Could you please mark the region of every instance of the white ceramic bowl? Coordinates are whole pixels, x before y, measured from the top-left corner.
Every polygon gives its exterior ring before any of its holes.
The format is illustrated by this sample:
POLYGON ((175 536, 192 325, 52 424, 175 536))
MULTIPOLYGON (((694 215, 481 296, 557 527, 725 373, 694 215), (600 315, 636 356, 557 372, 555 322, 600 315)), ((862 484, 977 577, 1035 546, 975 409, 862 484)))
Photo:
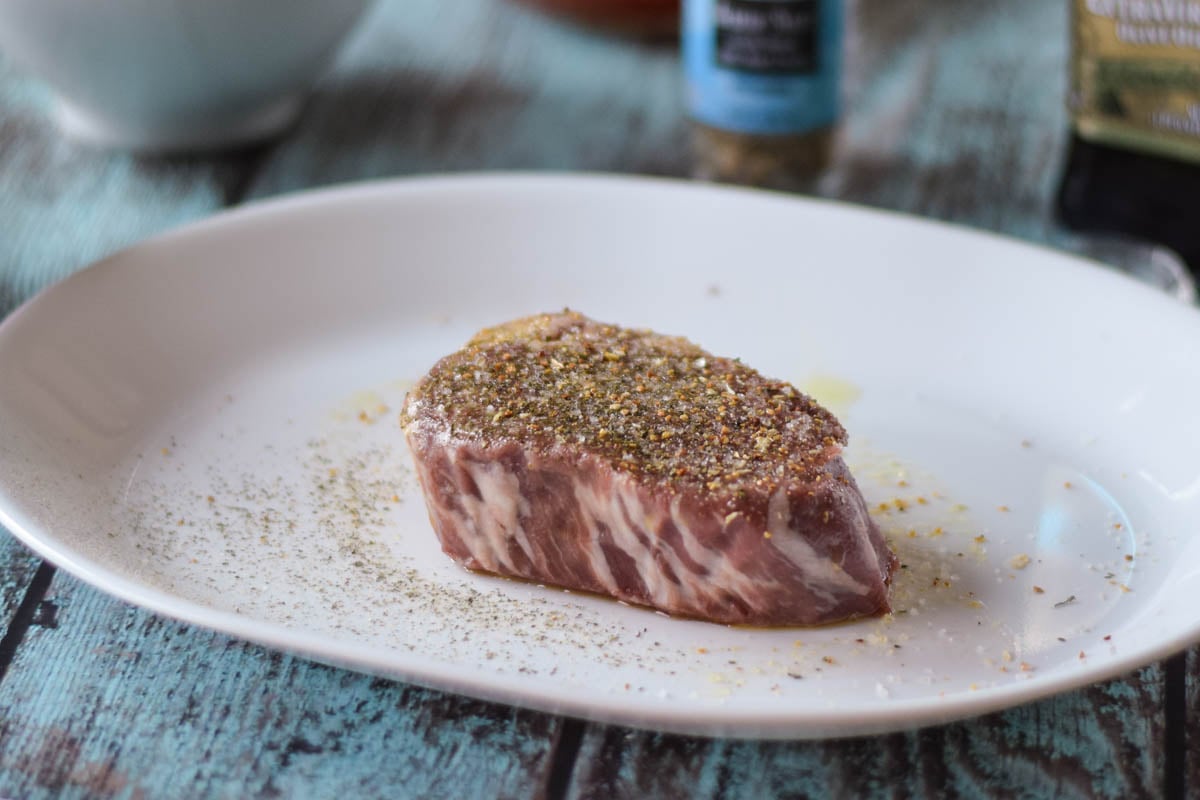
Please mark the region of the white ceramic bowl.
POLYGON ((69 134, 101 145, 163 151, 231 146, 269 137, 291 123, 298 114, 307 90, 330 62, 338 46, 366 7, 368 0, 104 0, 3 0, 0 4, 0 48, 46 81, 57 93, 59 121, 69 134))

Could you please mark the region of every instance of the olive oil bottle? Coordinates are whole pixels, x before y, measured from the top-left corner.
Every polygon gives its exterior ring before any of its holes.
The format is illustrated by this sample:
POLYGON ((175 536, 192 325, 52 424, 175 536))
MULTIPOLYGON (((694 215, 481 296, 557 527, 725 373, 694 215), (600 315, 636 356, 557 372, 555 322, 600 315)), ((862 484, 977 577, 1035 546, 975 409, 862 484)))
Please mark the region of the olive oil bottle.
POLYGON ((1200 0, 1072 0, 1072 55, 1070 107, 1073 127, 1070 150, 1059 194, 1059 211, 1065 225, 1081 230, 1127 234, 1163 244, 1181 255, 1194 275, 1200 271, 1200 0))

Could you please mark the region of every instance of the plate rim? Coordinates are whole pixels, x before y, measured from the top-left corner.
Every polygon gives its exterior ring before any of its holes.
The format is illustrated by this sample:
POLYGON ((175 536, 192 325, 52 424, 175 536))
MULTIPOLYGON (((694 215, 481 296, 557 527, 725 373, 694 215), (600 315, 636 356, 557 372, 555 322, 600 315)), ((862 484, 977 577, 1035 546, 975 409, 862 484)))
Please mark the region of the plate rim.
MULTIPOLYGON (((0 484, 0 524, 34 552, 96 590, 156 614, 307 659, 494 702, 608 724, 703 737, 805 739, 869 735, 935 725, 1002 710, 1108 680, 1172 655, 1200 641, 1200 618, 1155 644, 1111 657, 1101 665, 941 698, 888 699, 869 709, 847 712, 815 707, 746 712, 696 705, 650 707, 623 703, 618 695, 602 701, 574 698, 570 689, 543 686, 535 693, 520 676, 481 674, 473 667, 418 658, 415 668, 408 654, 409 668, 396 668, 393 648, 358 644, 354 657, 341 653, 336 645, 346 639, 290 629, 283 625, 212 608, 121 575, 64 546, 21 518, 19 494, 0 484)), ((838 201, 747 188, 701 184, 683 179, 572 172, 471 172, 382 179, 308 189, 234 207, 160 233, 112 253, 48 285, 0 320, 0 343, 16 328, 17 321, 37 311, 84 274, 95 276, 144 249, 183 246, 234 226, 255 226, 262 220, 331 205, 366 203, 398 194, 440 191, 475 193, 480 189, 522 188, 545 192, 592 191, 599 187, 622 187, 633 192, 648 187, 672 192, 736 195, 831 209, 863 218, 885 218, 910 226, 988 240, 994 246, 1027 248, 1090 273, 1088 280, 1115 280, 1161 300, 1164 310, 1177 302, 1130 277, 1108 269, 1095 269, 1096 262, 1046 245, 956 223, 838 201)), ((1177 310, 1194 314, 1194 309, 1178 302, 1177 310)))

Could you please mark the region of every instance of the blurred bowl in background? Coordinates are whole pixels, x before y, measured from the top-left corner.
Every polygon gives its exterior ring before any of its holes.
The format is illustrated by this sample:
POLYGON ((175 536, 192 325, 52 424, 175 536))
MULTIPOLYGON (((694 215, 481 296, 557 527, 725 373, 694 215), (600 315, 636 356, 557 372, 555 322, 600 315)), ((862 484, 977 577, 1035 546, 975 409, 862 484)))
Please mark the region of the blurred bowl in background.
POLYGON ((245 144, 274 135, 294 121, 311 86, 330 63, 338 47, 368 4, 368 0, 49 0, 0 0, 0 49, 48 83, 57 96, 59 123, 69 135, 103 146, 158 151, 209 149, 245 144))

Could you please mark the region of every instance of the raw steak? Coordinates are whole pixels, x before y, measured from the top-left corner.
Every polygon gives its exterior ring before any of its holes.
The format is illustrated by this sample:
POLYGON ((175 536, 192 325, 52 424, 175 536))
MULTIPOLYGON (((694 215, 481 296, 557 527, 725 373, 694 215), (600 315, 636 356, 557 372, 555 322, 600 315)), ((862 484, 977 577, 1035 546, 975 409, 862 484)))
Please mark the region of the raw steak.
POLYGON ((830 413, 790 385, 766 378, 737 361, 713 356, 684 339, 602 324, 568 311, 523 319, 480 332, 463 349, 442 359, 409 393, 400 417, 442 550, 465 567, 605 595, 677 615, 725 623, 780 626, 821 624, 889 611, 887 588, 895 563, 840 455, 847 433, 830 413))

